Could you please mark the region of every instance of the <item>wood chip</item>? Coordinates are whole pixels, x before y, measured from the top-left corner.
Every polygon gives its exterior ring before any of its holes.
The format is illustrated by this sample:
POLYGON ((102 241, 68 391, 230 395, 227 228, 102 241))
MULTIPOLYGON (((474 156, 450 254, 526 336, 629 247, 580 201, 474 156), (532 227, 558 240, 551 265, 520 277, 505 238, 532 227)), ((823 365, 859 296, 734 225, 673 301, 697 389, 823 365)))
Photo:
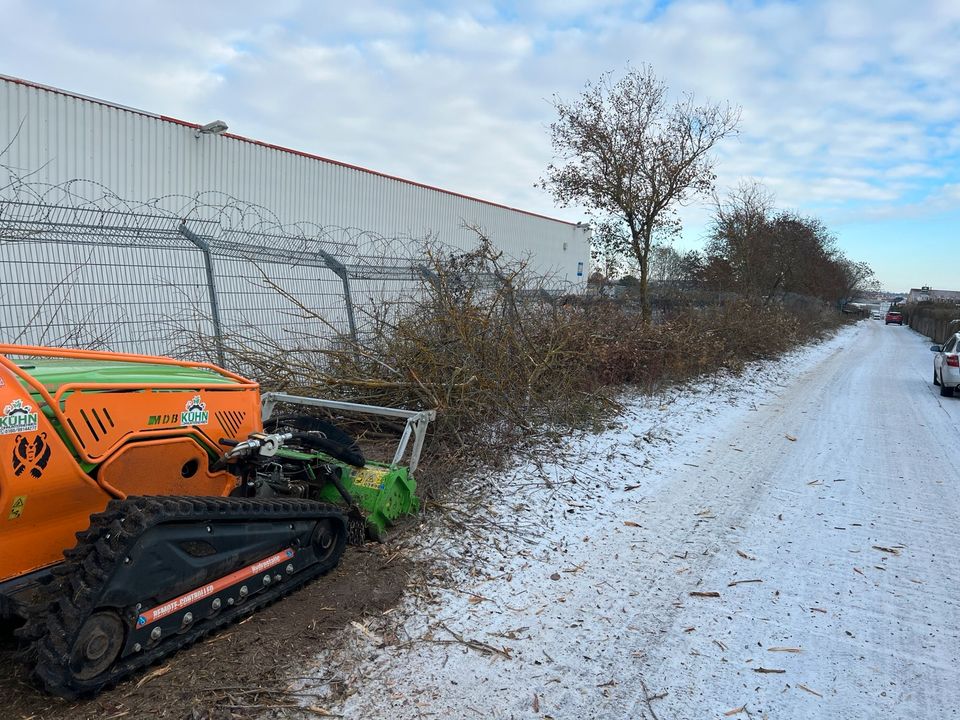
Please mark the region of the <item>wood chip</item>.
POLYGON ((853 567, 853 571, 863 576, 865 576, 865 575, 861 570, 856 567, 853 567))
POLYGON ((746 704, 736 708, 731 709, 724 713, 724 716, 729 717, 743 713, 746 709, 746 704))
POLYGON ((717 598, 720 598, 720 593, 715 591, 692 591, 688 593, 692 597, 717 598))
POLYGON ((139 688, 151 680, 166 674, 171 670, 171 666, 167 665, 156 669, 148 673, 138 681, 136 688, 139 688))
POLYGON ((760 667, 758 667, 753 669, 754 672, 764 674, 782 674, 787 671, 783 669, 779 669, 760 667))
POLYGON ((308 711, 316 715, 323 717, 343 717, 317 705, 311 705, 307 707, 308 711))
POLYGON ((637 527, 637 528, 641 527, 641 525, 633 521, 625 521, 622 523, 626 526, 631 527, 637 527))
POLYGON ((741 550, 737 549, 736 552, 740 557, 745 559, 752 560, 756 560, 756 557, 750 555, 741 550))
POLYGON ((821 698, 824 696, 816 691, 800 683, 797 683, 797 687, 809 693, 821 698))
POLYGON ((732 581, 728 583, 728 587, 732 587, 740 584, 751 583, 763 583, 762 579, 747 579, 741 580, 732 581))
POLYGON ((817 607, 810 607, 810 611, 813 612, 817 612, 826 614, 827 610, 823 608, 817 607))
POLYGON ((383 640, 372 632, 366 627, 360 623, 355 621, 351 621, 350 624, 359 632, 371 642, 376 645, 383 645, 383 640))
POLYGON ((802 648, 796 647, 771 647, 766 649, 769 652, 779 652, 798 653, 802 652, 802 648))
POLYGON ((794 443, 797 439, 798 438, 789 434, 785 434, 785 438, 794 443))
POLYGON ((540 704, 538 694, 534 693, 533 698, 532 708, 533 712, 538 713, 540 712, 540 704))
POLYGON ((873 545, 872 548, 879 551, 890 554, 895 555, 899 555, 899 550, 895 548, 886 547, 877 545, 873 545))
POLYGON ((727 647, 720 641, 715 639, 713 641, 722 651, 726 651, 727 647))

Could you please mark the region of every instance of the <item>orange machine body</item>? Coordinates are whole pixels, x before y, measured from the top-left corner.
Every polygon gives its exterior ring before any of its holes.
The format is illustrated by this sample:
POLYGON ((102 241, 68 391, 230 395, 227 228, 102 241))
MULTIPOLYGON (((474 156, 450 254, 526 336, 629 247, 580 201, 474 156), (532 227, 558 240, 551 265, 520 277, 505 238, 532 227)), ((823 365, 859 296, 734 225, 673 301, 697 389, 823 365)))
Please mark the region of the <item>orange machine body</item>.
POLYGON ((212 471, 211 464, 226 450, 220 440, 245 440, 250 433, 262 430, 258 384, 210 364, 139 355, 6 345, 0 345, 0 584, 61 561, 63 551, 75 544, 74 534, 88 527, 90 515, 102 511, 110 499, 138 495, 227 495, 237 486, 238 477, 226 471, 212 471))

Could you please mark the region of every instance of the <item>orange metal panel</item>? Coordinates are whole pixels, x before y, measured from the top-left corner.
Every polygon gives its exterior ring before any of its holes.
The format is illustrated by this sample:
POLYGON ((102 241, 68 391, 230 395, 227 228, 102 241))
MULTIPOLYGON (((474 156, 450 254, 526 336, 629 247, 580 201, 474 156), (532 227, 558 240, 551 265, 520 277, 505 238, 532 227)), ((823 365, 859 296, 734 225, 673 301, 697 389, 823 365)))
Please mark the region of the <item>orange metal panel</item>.
POLYGON ((111 496, 83 471, 53 426, 13 374, 0 366, 0 580, 8 579, 61 560, 63 550, 75 544, 74 534, 88 526, 90 515, 103 510, 111 496))
POLYGON ((62 402, 64 423, 75 443, 78 455, 90 462, 99 462, 126 442, 136 439, 189 434, 201 435, 208 439, 211 452, 218 453, 224 450, 217 443, 221 438, 244 439, 262 427, 259 415, 259 394, 255 388, 240 388, 220 385, 196 390, 179 386, 144 389, 142 385, 128 386, 75 385, 57 396, 62 402))
POLYGON ((177 437, 128 444, 102 464, 98 471, 98 479, 101 485, 120 497, 132 495, 186 495, 217 496, 226 495, 238 485, 237 477, 226 471, 213 473, 209 471, 208 453, 194 439, 187 437, 177 437))
POLYGON ((224 450, 217 444, 221 438, 242 439, 261 428, 258 384, 205 363, 191 363, 147 356, 0 344, 0 582, 62 560, 62 551, 75 545, 75 533, 88 527, 90 515, 102 511, 110 498, 134 494, 176 494, 227 495, 236 485, 236 477, 226 472, 210 473, 209 460, 224 450), (6 355, 68 358, 181 365, 211 369, 234 382, 229 383, 155 384, 80 383, 60 385, 55 397, 38 381, 6 355), (77 461, 93 464, 99 484, 77 461))

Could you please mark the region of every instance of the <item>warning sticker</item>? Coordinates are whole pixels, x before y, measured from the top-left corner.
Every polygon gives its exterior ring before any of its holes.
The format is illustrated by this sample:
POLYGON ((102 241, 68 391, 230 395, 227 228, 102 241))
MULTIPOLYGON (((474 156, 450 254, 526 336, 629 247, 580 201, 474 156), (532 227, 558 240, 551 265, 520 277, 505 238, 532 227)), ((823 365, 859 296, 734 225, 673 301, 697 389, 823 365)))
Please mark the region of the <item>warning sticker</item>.
POLYGON ((26 495, 15 497, 11 507, 10 513, 8 517, 9 520, 13 520, 18 518, 22 515, 27 497, 26 495))
POLYGON ((364 467, 354 471, 352 478, 354 484, 364 487, 376 489, 383 489, 383 478, 388 474, 388 470, 379 468, 364 467))

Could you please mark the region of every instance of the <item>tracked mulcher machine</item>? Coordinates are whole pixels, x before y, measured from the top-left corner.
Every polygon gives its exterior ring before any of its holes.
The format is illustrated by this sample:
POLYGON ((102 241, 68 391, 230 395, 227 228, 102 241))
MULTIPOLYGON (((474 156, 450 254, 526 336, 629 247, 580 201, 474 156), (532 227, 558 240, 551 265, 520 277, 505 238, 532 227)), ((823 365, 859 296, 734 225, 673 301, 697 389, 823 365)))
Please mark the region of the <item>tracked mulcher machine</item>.
POLYGON ((66 697, 92 694, 336 567, 348 542, 382 534, 391 520, 417 507, 413 476, 432 411, 416 412, 260 392, 256 383, 212 365, 137 355, 0 344, 0 616, 21 616, 25 622, 19 630, 38 681, 47 691, 66 697), (318 406, 339 412, 367 412, 407 421, 391 463, 366 462, 352 437, 310 414, 275 416, 276 407, 318 406))

